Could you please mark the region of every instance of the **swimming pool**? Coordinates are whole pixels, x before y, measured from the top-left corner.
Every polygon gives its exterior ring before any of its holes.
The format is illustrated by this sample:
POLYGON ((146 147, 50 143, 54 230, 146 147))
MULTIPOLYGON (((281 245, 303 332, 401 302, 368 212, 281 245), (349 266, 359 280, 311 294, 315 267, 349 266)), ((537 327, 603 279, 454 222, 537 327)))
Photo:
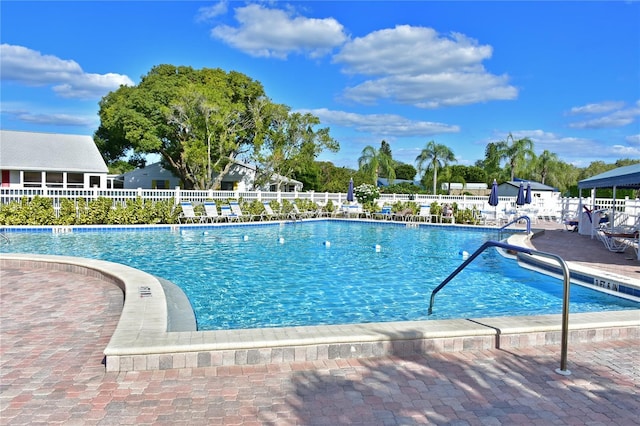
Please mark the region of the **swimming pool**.
MULTIPOLYGON (((178 232, 79 232, 59 234, 37 233, 11 234, 11 243, 0 245, 0 251, 76 256, 106 260, 125 264, 167 279, 179 285, 188 296, 195 311, 199 330, 209 330, 440 319, 498 316, 515 316, 560 313, 562 308, 562 281, 521 268, 513 261, 502 257, 493 249, 485 252, 439 293, 433 316, 426 315, 431 291, 463 261, 462 251, 471 253, 485 241, 498 238, 496 231, 433 227, 408 228, 399 225, 334 221, 316 221, 259 226, 209 227, 183 227, 178 232)), ((571 312, 593 312, 611 310, 637 309, 639 304, 578 286, 571 286, 571 312)))

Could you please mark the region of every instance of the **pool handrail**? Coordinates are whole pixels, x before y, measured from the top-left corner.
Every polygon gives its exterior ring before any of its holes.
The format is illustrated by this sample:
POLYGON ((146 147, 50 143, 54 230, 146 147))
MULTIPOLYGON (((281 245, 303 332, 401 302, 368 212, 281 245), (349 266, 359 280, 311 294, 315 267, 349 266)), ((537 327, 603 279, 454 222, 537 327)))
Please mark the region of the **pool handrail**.
POLYGON ((441 283, 431 293, 428 315, 432 314, 435 295, 460 272, 485 250, 490 247, 498 247, 507 250, 533 255, 550 258, 557 260, 563 271, 563 280, 564 284, 563 301, 562 324, 561 353, 561 363, 560 368, 555 371, 562 375, 570 375, 571 373, 567 368, 568 325, 570 281, 570 271, 565 261, 560 257, 554 254, 543 252, 528 248, 513 245, 497 241, 490 240, 486 242, 472 254, 441 283))
POLYGON ((524 215, 523 215, 509 222, 503 226, 498 230, 502 231, 510 225, 516 223, 521 220, 526 220, 527 224, 526 231, 527 229, 527 234, 531 234, 531 220, 528 216, 524 215))

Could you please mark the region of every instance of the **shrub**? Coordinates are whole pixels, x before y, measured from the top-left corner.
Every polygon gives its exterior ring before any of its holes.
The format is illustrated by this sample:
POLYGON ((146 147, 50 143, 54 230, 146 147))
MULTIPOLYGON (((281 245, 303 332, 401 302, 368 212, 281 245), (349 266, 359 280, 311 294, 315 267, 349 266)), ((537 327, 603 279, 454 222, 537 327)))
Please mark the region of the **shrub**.
POLYGON ((374 203, 380 196, 379 190, 376 186, 369 184, 362 184, 354 188, 354 194, 358 202, 364 205, 374 203))

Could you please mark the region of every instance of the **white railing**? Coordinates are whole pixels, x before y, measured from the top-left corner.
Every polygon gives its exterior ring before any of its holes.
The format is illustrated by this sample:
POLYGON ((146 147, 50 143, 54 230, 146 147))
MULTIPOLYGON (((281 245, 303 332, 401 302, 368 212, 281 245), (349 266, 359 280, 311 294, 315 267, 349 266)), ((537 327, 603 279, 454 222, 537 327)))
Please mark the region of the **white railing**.
MULTIPOLYGON (((129 201, 139 198, 154 201, 170 201, 177 205, 182 201, 190 201, 198 205, 207 200, 277 201, 303 199, 311 201, 323 207, 330 201, 335 205, 346 203, 347 193, 290 192, 184 190, 177 187, 172 190, 146 189, 97 189, 13 188, 0 188, 0 203, 5 204, 27 198, 38 196, 52 199, 55 207, 59 207, 61 199, 77 200, 82 199, 87 203, 100 197, 112 199, 113 205, 125 205, 129 201)), ((379 205, 391 205, 400 201, 404 202, 411 201, 419 205, 436 202, 441 205, 445 203, 451 204, 456 203, 460 209, 471 208, 469 209, 507 211, 515 209, 515 197, 499 197, 499 205, 495 207, 488 206, 488 196, 401 194, 382 194, 378 200, 379 205)), ((559 219, 571 212, 579 214, 579 204, 591 206, 591 198, 547 198, 536 198, 533 204, 522 209, 533 215, 543 215, 559 219)), ((599 198, 594 201, 597 208, 611 208, 615 206, 615 210, 633 216, 640 216, 640 199, 615 199, 599 198)))

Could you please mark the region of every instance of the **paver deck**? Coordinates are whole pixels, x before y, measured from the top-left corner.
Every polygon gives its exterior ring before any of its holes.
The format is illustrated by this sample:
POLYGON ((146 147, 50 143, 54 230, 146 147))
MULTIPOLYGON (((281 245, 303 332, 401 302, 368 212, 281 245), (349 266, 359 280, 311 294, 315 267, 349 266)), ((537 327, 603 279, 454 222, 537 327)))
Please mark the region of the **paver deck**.
MULTIPOLYGON (((556 346, 539 346, 530 348, 477 350, 419 356, 317 361, 248 366, 228 366, 114 373, 105 372, 102 353, 114 330, 122 309, 122 292, 118 287, 98 279, 59 271, 4 268, 0 274, 0 424, 68 424, 72 425, 169 424, 281 425, 346 424, 383 425, 440 424, 475 425, 554 424, 640 425, 640 339, 614 340, 585 345, 569 345, 569 377, 556 374, 561 350, 556 346)), ((558 238, 575 238, 571 233, 549 231, 532 242, 544 252, 544 238, 551 237, 561 250, 579 255, 580 250, 592 251, 584 244, 558 242, 558 238)), ((637 276, 640 264, 615 265, 616 272, 637 276)), ((604 250, 598 261, 609 255, 627 257, 604 250)))

